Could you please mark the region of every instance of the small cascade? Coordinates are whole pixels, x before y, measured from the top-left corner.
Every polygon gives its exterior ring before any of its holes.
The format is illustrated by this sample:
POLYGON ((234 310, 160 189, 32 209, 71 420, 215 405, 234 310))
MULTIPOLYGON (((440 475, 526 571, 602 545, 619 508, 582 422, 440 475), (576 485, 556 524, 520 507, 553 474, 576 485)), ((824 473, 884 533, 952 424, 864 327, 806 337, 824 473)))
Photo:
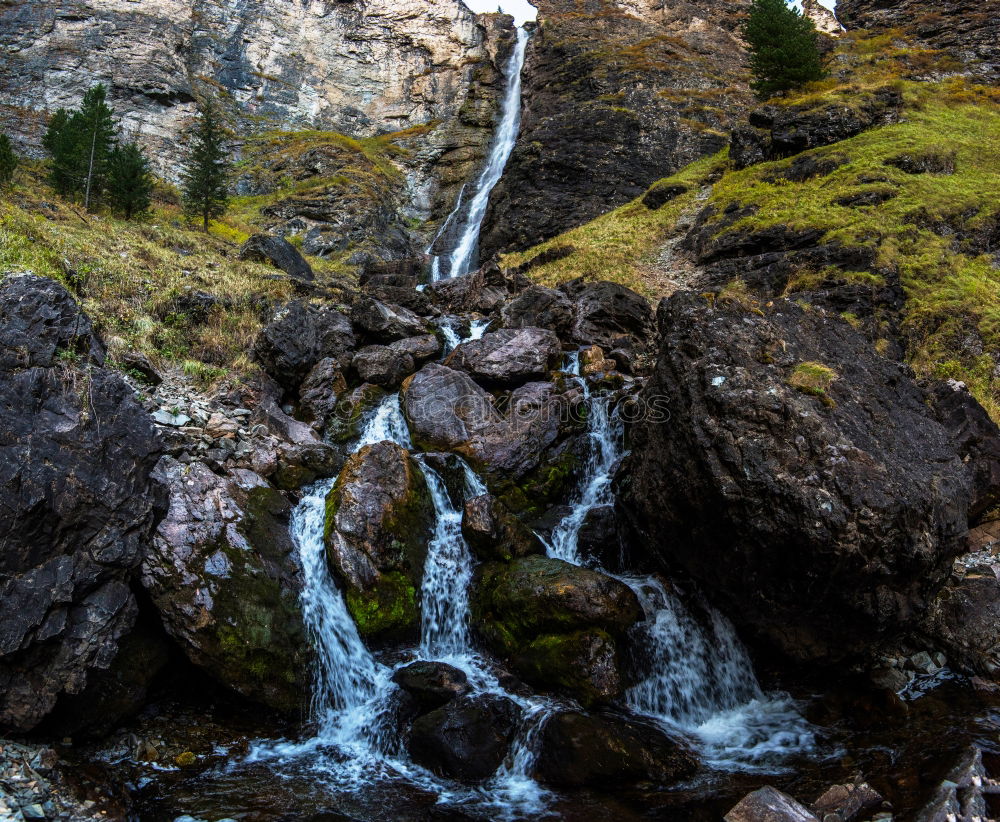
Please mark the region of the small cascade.
POLYGON ((626 454, 624 447, 624 428, 612 405, 613 395, 592 396, 587 380, 580 378, 579 352, 570 356, 567 371, 579 378, 588 410, 588 427, 589 453, 583 481, 570 506, 571 510, 553 530, 549 540, 548 555, 576 564, 582 564, 578 546, 579 533, 588 513, 595 507, 612 504, 614 500, 611 486, 615 466, 626 454))
POLYGON ((521 75, 529 36, 524 26, 516 28, 516 40, 505 70, 506 89, 502 105, 500 121, 485 165, 476 183, 474 192, 464 207, 462 201, 465 188, 460 195, 458 203, 443 225, 431 247, 435 248, 450 234, 457 230, 456 239, 449 254, 439 254, 431 259, 431 280, 463 276, 472 269, 478 250, 480 233, 492 190, 500 179, 516 141, 520 125, 521 99, 521 75))
MULTIPOLYGON (((815 739, 808 723, 798 714, 791 700, 783 695, 765 695, 757 682, 751 661, 728 620, 716 610, 706 606, 708 627, 700 623, 677 596, 670 592, 658 578, 622 576, 618 578, 633 589, 647 617, 634 631, 648 676, 627 692, 627 706, 695 739, 708 763, 726 769, 751 769, 764 759, 812 748, 815 739)), ((587 404, 589 454, 580 488, 567 514, 553 530, 547 545, 547 555, 580 565, 590 559, 579 555, 578 536, 587 515, 593 508, 614 503, 612 484, 615 467, 626 454, 623 422, 613 409, 613 395, 592 395, 586 380, 580 377, 579 353, 570 356, 566 371, 578 377, 587 404)))
POLYGON ((782 755, 810 750, 816 742, 811 727, 798 713, 790 698, 779 694, 765 694, 758 683, 751 662, 731 623, 720 612, 706 605, 704 623, 697 620, 679 598, 657 577, 619 577, 634 590, 647 617, 634 631, 648 676, 630 689, 625 698, 630 709, 656 719, 697 739, 707 762, 719 768, 748 770, 782 755))
POLYGON ((444 337, 444 345, 443 356, 447 356, 452 351, 461 344, 467 342, 481 339, 483 335, 491 324, 490 320, 483 318, 471 320, 468 336, 460 337, 457 331, 446 321, 442 322, 439 327, 444 337))
POLYGON ((399 393, 385 397, 376 408, 363 429, 355 446, 355 450, 359 450, 364 446, 384 441, 392 441, 409 450, 413 448, 409 432, 401 410, 399 393))
MULTIPOLYGON (((421 590, 422 623, 420 653, 425 659, 438 659, 451 656, 472 655, 468 631, 469 595, 468 591, 473 572, 473 559, 461 531, 462 507, 452 502, 446 484, 440 475, 418 456, 435 510, 435 531, 428 547, 421 590)), ((465 462, 461 461, 465 476, 465 493, 468 498, 484 493, 486 488, 480 479, 465 462)))

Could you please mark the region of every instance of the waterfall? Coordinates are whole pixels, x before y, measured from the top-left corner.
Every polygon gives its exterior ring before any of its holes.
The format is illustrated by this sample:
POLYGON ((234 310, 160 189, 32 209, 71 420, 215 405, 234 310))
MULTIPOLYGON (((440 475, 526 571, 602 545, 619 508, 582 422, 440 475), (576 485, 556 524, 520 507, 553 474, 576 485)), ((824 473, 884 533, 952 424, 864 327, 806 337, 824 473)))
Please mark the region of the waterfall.
MULTIPOLYGON (((517 27, 515 44, 505 69, 505 91, 500 120, 486 163, 475 185, 474 194, 469 198, 464 218, 459 224, 460 230, 457 241, 447 257, 435 256, 431 263, 431 281, 468 274, 476 257, 482 223, 485 216, 491 192, 501 177, 517 138, 520 124, 521 98, 521 75, 529 36, 525 28, 517 27)), ((464 186, 458 203, 443 225, 431 247, 433 248, 460 216, 464 186)))
MULTIPOLYGON (((439 474, 418 456, 435 510, 435 531, 428 547, 421 590, 422 604, 422 620, 420 653, 424 658, 433 659, 456 655, 472 655, 468 632, 469 592, 473 571, 473 559, 461 531, 463 498, 456 506, 451 499, 445 483, 439 474)), ((461 466, 464 472, 466 498, 485 493, 486 488, 479 478, 463 460, 461 466)))
POLYGON ((452 351, 459 345, 465 342, 481 339, 491 323, 489 319, 473 319, 470 324, 468 334, 465 338, 459 337, 458 333, 447 320, 443 321, 439 326, 444 338, 444 344, 443 357, 448 355, 452 351))
POLYGON ((383 399, 367 422, 358 439, 355 449, 359 451, 361 447, 383 441, 392 441, 409 450, 413 448, 408 429, 400 407, 399 393, 387 396, 383 399))
MULTIPOLYGON (((811 726, 798 714, 791 699, 781 694, 765 694, 757 681, 750 658, 727 618, 706 604, 706 618, 702 622, 655 576, 619 576, 635 593, 647 618, 632 631, 647 676, 628 691, 626 701, 628 707, 694 739, 707 763, 725 769, 752 769, 760 762, 778 755, 810 749, 815 742, 811 726)), ((579 353, 571 354, 565 370, 578 377, 588 408, 588 457, 580 486, 568 512, 553 530, 546 546, 548 555, 580 565, 589 558, 579 556, 578 536, 587 515, 593 508, 614 503, 612 484, 614 468, 625 455, 623 423, 612 406, 613 395, 593 396, 585 379, 580 376, 579 353)))
MULTIPOLYGON (((579 379, 588 411, 588 433, 589 454, 581 487, 571 502, 570 511, 554 528, 549 539, 548 555, 576 564, 581 564, 578 546, 579 533, 589 512, 596 507, 612 504, 614 500, 611 486, 614 469, 619 460, 625 456, 623 427, 617 419, 612 419, 616 412, 611 406, 613 395, 592 396, 586 379, 579 379)), ((579 378, 580 372, 579 353, 573 353, 570 358, 567 370, 579 378)))

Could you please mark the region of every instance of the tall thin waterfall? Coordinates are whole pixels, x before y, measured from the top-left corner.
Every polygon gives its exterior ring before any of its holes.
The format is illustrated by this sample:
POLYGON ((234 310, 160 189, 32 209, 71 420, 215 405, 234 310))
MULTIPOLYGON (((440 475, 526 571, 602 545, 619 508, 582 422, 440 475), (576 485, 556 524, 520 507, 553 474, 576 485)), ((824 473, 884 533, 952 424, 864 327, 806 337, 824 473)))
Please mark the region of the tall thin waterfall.
MULTIPOLYGON (((765 694, 758 683, 750 659, 727 618, 706 604, 704 619, 698 620, 681 599, 656 576, 619 576, 635 592, 647 618, 632 630, 642 668, 648 675, 628 691, 625 701, 634 712, 651 717, 695 739, 708 763, 731 769, 752 769, 757 762, 780 754, 809 749, 815 743, 811 727, 797 712, 791 700, 781 694, 765 694)), ((568 512, 553 531, 547 545, 547 555, 580 565, 589 558, 580 556, 578 536, 588 513, 595 507, 614 503, 612 482, 615 465, 625 454, 623 424, 613 409, 611 396, 594 396, 580 374, 579 355, 572 355, 565 369, 579 378, 588 407, 588 437, 590 452, 580 487, 568 512)))
POLYGON ((443 225, 431 247, 438 245, 438 240, 454 226, 459 225, 460 231, 450 254, 433 257, 431 265, 431 280, 463 276, 471 270, 477 254, 482 223, 485 216, 491 192, 501 177, 517 138, 520 125, 521 103, 521 76, 529 35, 523 26, 517 28, 515 44, 505 70, 506 89, 502 105, 500 121, 485 166, 476 182, 474 192, 463 207, 464 187, 460 194, 458 203, 443 225))

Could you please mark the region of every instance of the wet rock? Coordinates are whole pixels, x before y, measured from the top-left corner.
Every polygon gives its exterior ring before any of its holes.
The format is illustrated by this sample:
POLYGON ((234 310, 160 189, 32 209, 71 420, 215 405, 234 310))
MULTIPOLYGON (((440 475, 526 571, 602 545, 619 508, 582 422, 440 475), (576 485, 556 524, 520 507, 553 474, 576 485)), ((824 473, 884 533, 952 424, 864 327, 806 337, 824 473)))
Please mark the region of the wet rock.
POLYGON ((325 539, 330 569, 345 588, 347 605, 363 637, 401 636, 416 632, 420 618, 417 600, 433 512, 423 475, 406 450, 392 442, 387 441, 364 447, 349 458, 328 496, 325 539))
POLYGON ((462 533, 472 551, 481 560, 509 560, 527 555, 544 553, 544 547, 538 537, 508 510, 497 498, 490 494, 484 494, 468 500, 464 508, 462 522, 462 533))
POLYGON ((624 286, 609 282, 588 282, 578 279, 562 284, 559 289, 573 302, 575 311, 572 333, 572 340, 581 345, 600 345, 605 351, 619 348, 635 351, 644 351, 655 336, 655 324, 652 310, 647 300, 640 295, 624 286))
POLYGON ((840 822, 858 822, 863 819, 868 819, 870 815, 881 807, 884 800, 881 794, 865 781, 831 786, 810 807, 825 822, 831 813, 840 822))
POLYGON ((567 399, 552 383, 529 383, 511 392, 505 413, 501 414, 494 406, 492 397, 465 373, 436 363, 429 363, 404 383, 401 394, 403 411, 415 443, 424 450, 452 451, 463 456, 477 469, 485 473, 491 485, 518 481, 540 465, 545 451, 560 436, 560 424, 566 417, 564 409, 567 399))
POLYGON ((548 719, 543 729, 537 767, 538 776, 546 783, 563 788, 583 788, 610 789, 639 782, 652 782, 662 785, 670 785, 692 775, 697 768, 697 760, 687 748, 650 724, 613 715, 591 715, 576 711, 563 711, 548 719))
POLYGON ((442 662, 418 661, 397 670, 391 679, 415 699, 422 712, 435 710, 454 698, 461 696, 469 691, 467 676, 462 670, 442 662))
POLYGON ((860 95, 849 105, 841 103, 828 103, 818 106, 807 104, 792 106, 764 105, 751 112, 748 125, 733 129, 729 155, 737 168, 789 156, 814 148, 839 142, 876 126, 897 121, 903 99, 897 89, 886 87, 860 95))
POLYGON ((544 379, 550 371, 558 367, 562 358, 561 345, 555 333, 546 329, 528 327, 515 329, 503 329, 485 334, 479 339, 460 344, 446 359, 444 364, 448 367, 468 373, 479 383, 489 388, 511 388, 529 381, 544 379))
POLYGON ((346 442, 360 435, 362 424, 372 410, 376 408, 387 393, 381 388, 368 382, 342 394, 334 406, 333 411, 326 416, 325 434, 327 439, 339 443, 346 442))
POLYGON ((326 428, 328 420, 333 413, 341 396, 347 392, 347 384, 338 361, 332 358, 323 358, 309 372, 299 388, 299 415, 304 421, 313 425, 317 430, 322 431, 326 428))
POLYGON ((621 534, 623 526, 619 522, 614 505, 601 505, 593 508, 588 511, 578 533, 577 544, 582 556, 595 558, 605 567, 615 568, 620 567, 622 554, 624 547, 621 534))
POLYGON ((142 581, 169 632, 193 663, 207 671, 215 679, 247 697, 285 712, 295 712, 308 703, 310 647, 299 610, 300 572, 288 527, 291 504, 259 475, 241 468, 221 477, 198 461, 185 465, 165 456, 157 467, 157 475, 170 489, 170 510, 160 524, 142 566, 142 581))
POLYGON ((569 336, 574 318, 574 307, 570 299, 558 290, 538 285, 532 285, 504 305, 501 311, 502 324, 507 328, 537 327, 551 330, 561 337, 569 336))
POLYGON ((432 285, 429 290, 437 304, 443 309, 451 313, 478 313, 484 315, 489 315, 499 308, 509 296, 529 286, 531 281, 515 272, 501 271, 496 265, 488 264, 468 275, 444 280, 432 285))
POLYGON ((441 775, 463 780, 482 780, 493 774, 501 764, 513 739, 520 713, 518 706, 508 698, 490 694, 464 696, 450 701, 443 706, 414 720, 409 741, 409 749, 414 760, 441 775))
POLYGON ((6 371, 18 368, 47 367, 55 365, 61 357, 68 362, 80 360, 96 365, 104 365, 104 348, 89 319, 66 289, 53 280, 28 273, 20 273, 6 276, 0 285, 0 370, 6 371))
POLYGON ((76 370, 76 361, 98 365, 103 359, 101 344, 91 335, 90 324, 66 290, 49 280, 23 275, 7 278, 0 287, 0 487, 0 717, 0 727, 24 732, 36 726, 53 708, 60 694, 77 694, 85 689, 92 672, 108 669, 117 654, 120 640, 132 627, 138 610, 129 584, 154 526, 165 511, 165 495, 151 474, 163 445, 149 416, 135 400, 135 391, 118 373, 98 367, 76 370))
POLYGON ((371 297, 362 297, 354 305, 351 312, 351 320, 363 335, 376 342, 386 343, 411 337, 424 335, 427 331, 426 322, 412 311, 401 306, 384 303, 371 297))
POLYGON ((984 786, 992 781, 983 763, 983 750, 974 745, 969 747, 946 777, 935 790, 931 800, 914 816, 915 822, 973 822, 978 819, 986 819, 992 816, 985 794, 984 786))
POLYGON ((535 683, 567 689, 586 705, 619 697, 625 685, 615 641, 643 616, 635 594, 624 584, 605 574, 544 556, 528 556, 508 563, 490 562, 478 569, 472 593, 472 624, 495 652, 510 658, 518 672, 535 683))
POLYGON ((294 301, 278 309, 255 341, 253 354, 271 377, 287 390, 296 390, 315 365, 327 357, 336 361, 341 368, 346 367, 350 361, 350 353, 357 344, 349 319, 329 306, 317 306, 299 301, 294 301))
POLYGON ((985 514, 1000 504, 1000 429, 982 406, 971 394, 964 383, 953 380, 935 382, 929 388, 928 393, 936 417, 951 435, 964 462, 969 466, 973 483, 973 497, 969 512, 969 521, 975 523, 985 514))
POLYGON ((965 535, 971 484, 946 432, 928 411, 922 393, 905 369, 877 354, 862 335, 840 319, 778 299, 761 315, 731 304, 711 306, 700 296, 678 293, 660 305, 662 346, 657 369, 644 397, 649 408, 662 401, 670 411, 669 423, 647 420, 635 427, 632 454, 622 476, 623 505, 649 549, 689 570, 732 617, 795 658, 829 661, 864 652, 874 641, 914 626, 938 590, 965 535))
POLYGON ((405 378, 414 372, 416 366, 411 355, 383 345, 370 345, 359 350, 355 355, 352 362, 353 367, 363 381, 387 388, 398 386, 405 378))
POLYGON ((283 238, 262 234, 254 234, 241 247, 238 253, 238 259, 268 263, 281 270, 290 276, 299 279, 311 281, 315 278, 312 268, 293 245, 283 238))
POLYGON ((91 799, 84 799, 76 793, 80 782, 66 773, 67 768, 54 749, 36 745, 20 744, 0 738, 0 772, 3 776, 0 782, 0 819, 16 822, 38 819, 58 819, 67 822, 96 822, 108 819, 108 807, 91 799))
POLYGON ((793 798, 770 786, 766 786, 747 795, 724 816, 724 822, 820 822, 819 818, 793 798))

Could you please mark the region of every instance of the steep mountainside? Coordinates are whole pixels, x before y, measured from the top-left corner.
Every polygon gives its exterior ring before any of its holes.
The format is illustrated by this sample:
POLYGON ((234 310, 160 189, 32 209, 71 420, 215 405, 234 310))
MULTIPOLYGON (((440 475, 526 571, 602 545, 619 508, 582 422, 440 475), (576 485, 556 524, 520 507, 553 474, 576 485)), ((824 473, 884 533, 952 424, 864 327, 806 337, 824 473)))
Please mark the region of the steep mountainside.
POLYGON ((540 25, 530 44, 525 70, 524 105, 521 134, 502 181, 494 191, 483 241, 484 251, 523 249, 638 196, 650 183, 725 145, 727 132, 750 105, 742 45, 736 33, 750 4, 744 0, 720 2, 651 2, 550 0, 540 3, 540 25))
POLYGON ((426 209, 432 192, 427 166, 450 152, 452 165, 459 158, 463 175, 471 172, 488 142, 495 100, 477 98, 477 88, 495 81, 491 65, 499 46, 486 35, 490 24, 453 0, 352 2, 257 0, 219 3, 208 0, 118 0, 50 2, 15 0, 0 5, 0 105, 7 127, 25 148, 37 150, 48 111, 77 105, 87 87, 99 81, 109 85, 111 105, 121 114, 124 131, 139 133, 150 148, 160 172, 176 179, 180 136, 194 115, 197 99, 208 94, 222 99, 232 112, 237 135, 276 128, 333 130, 361 137, 432 124, 444 124, 425 140, 425 157, 409 181, 410 199, 426 209))

